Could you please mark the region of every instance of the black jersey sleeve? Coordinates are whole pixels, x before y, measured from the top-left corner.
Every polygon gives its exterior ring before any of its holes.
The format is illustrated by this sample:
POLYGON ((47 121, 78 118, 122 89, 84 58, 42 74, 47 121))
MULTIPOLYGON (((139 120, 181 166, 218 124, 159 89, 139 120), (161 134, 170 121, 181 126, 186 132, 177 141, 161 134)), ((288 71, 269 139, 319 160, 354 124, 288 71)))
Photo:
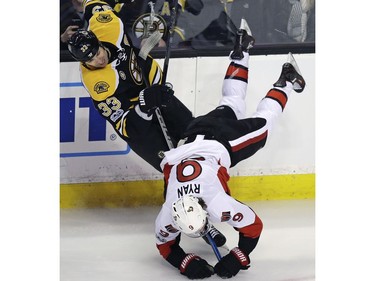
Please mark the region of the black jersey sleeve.
POLYGON ((171 265, 177 268, 179 268, 181 264, 181 263, 186 256, 187 255, 183 249, 181 248, 179 244, 180 244, 181 234, 179 234, 176 238, 176 239, 166 243, 165 244, 157 245, 160 255, 162 255, 164 259, 168 261, 171 265))

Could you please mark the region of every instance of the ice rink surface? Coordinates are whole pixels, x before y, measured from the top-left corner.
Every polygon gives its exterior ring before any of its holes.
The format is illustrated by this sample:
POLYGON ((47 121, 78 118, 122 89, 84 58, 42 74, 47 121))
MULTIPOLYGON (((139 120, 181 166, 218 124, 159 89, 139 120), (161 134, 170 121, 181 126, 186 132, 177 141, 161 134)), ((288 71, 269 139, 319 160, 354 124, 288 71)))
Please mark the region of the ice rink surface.
MULTIPOLYGON (((137 208, 91 209, 63 209, 60 213, 60 281, 152 281, 157 280, 168 281, 189 280, 160 256, 155 245, 154 230, 154 221, 159 211, 159 207, 139 207, 137 208)), ((315 280, 315 200, 289 200, 285 201, 268 201, 246 202, 260 217, 265 225, 257 247, 251 254, 251 267, 246 271, 242 271, 230 280, 279 281, 302 281, 315 280)), ((183 236, 181 242, 182 248, 187 252, 192 252, 207 260, 210 264, 215 265, 217 260, 210 246, 200 238, 194 239, 183 236)), ((227 247, 232 248, 237 245, 238 235, 231 227, 223 223, 214 225, 227 236, 227 247)), ((213 275, 209 280, 222 280, 219 276, 213 275)), ((221 250, 221 254, 225 256, 225 250, 221 250)))

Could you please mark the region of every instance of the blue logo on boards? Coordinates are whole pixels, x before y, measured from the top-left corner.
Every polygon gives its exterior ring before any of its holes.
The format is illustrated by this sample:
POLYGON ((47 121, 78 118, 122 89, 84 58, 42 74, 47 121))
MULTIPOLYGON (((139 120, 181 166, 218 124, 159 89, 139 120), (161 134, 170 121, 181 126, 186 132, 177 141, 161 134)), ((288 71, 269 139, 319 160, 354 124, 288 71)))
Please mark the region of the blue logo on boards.
MULTIPOLYGON (((111 150, 101 151, 99 147, 99 151, 78 151, 76 148, 80 146, 84 146, 86 147, 94 142, 100 142, 100 147, 103 148, 106 143, 110 143, 117 139, 116 133, 110 135, 108 142, 106 138, 107 122, 96 110, 90 97, 60 97, 60 144, 65 145, 73 144, 68 151, 60 153, 60 157, 71 157, 94 156, 115 155, 128 154, 130 151, 130 147, 123 141, 126 145, 126 149, 122 150, 111 150), (84 125, 88 127, 88 135, 86 140, 87 144, 73 145, 78 142, 82 142, 82 140, 78 141, 77 138, 76 131, 81 129, 84 125)), ((83 87, 82 83, 78 82, 72 83, 60 83, 60 88, 83 87)))

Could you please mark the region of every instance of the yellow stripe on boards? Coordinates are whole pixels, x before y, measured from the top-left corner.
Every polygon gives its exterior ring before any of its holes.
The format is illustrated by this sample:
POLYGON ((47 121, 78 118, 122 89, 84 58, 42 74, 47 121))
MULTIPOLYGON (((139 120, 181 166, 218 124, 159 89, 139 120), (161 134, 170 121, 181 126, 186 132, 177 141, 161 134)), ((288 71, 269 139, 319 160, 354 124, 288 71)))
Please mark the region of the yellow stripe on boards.
POLYGON ((229 187, 231 191, 231 195, 235 198, 241 201, 279 200, 294 199, 311 199, 315 198, 315 174, 292 174, 290 175, 270 175, 260 176, 232 177, 229 182, 229 187))
MULTIPOLYGON (((125 207, 150 206, 161 205, 163 202, 163 180, 151 180, 149 181, 115 182, 95 183, 65 184, 60 184, 60 208, 94 208, 103 207, 108 208, 125 207)), ((311 199, 315 198, 315 174, 293 174, 289 175, 275 175, 253 176, 231 177, 229 184, 232 196, 241 201, 281 200, 292 199, 311 199)))
POLYGON ((60 208, 91 208, 104 207, 108 208, 119 207, 134 207, 144 205, 161 205, 163 201, 163 180, 153 181, 118 182, 91 183, 69 184, 60 184, 60 208))

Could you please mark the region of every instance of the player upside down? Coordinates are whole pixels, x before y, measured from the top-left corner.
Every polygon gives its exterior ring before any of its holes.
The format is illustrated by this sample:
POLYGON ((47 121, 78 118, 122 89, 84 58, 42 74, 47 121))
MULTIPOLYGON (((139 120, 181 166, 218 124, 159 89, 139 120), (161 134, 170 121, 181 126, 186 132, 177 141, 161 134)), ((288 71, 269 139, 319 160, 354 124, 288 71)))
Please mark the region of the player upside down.
POLYGON ((255 41, 248 30, 242 26, 238 31, 234 50, 230 56, 230 63, 223 84, 222 97, 218 107, 204 116, 197 117, 188 126, 184 134, 185 138, 179 142, 178 147, 166 152, 161 164, 166 184, 166 199, 155 221, 156 245, 161 255, 173 266, 190 279, 200 279, 209 277, 215 273, 222 278, 229 278, 235 276, 239 271, 248 269, 250 265, 250 260, 249 256, 256 246, 262 231, 263 223, 254 211, 248 206, 230 196, 230 191, 227 183, 229 179, 228 169, 243 160, 250 157, 265 145, 268 136, 274 122, 282 113, 293 90, 300 93, 304 90, 305 82, 291 53, 289 53, 288 62, 283 64, 281 74, 278 80, 259 103, 255 113, 249 118, 245 118, 245 99, 247 90, 249 50, 255 41), (214 266, 194 253, 187 253, 180 247, 181 231, 192 238, 201 237, 206 235, 212 223, 225 222, 232 226, 239 234, 238 246, 234 248, 214 266))

